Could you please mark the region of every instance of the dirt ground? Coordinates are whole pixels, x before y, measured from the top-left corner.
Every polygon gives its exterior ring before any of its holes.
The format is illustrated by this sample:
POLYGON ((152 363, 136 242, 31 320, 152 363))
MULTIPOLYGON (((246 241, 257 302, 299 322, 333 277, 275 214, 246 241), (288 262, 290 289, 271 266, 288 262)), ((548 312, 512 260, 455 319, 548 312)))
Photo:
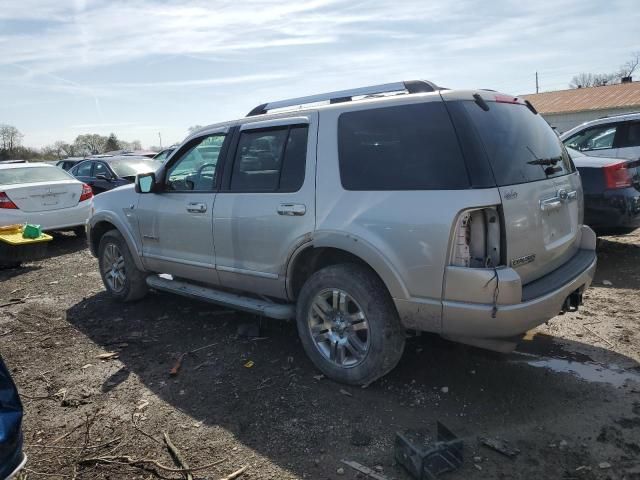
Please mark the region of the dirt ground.
POLYGON ((409 432, 418 438, 432 438, 438 420, 464 440, 464 464, 459 470, 443 475, 444 479, 525 478, 548 479, 640 479, 640 234, 600 238, 598 275, 579 312, 566 314, 531 332, 513 355, 498 355, 424 335, 410 339, 401 363, 391 374, 364 389, 343 386, 320 376, 304 354, 293 324, 264 320, 166 294, 151 294, 140 302, 123 306, 112 301, 104 292, 95 261, 80 238, 61 233, 49 247, 50 258, 0 273, 0 305, 20 298, 24 302, 0 307, 0 350, 22 394, 25 410, 25 450, 29 458, 25 478, 128 479, 186 477, 167 469, 176 468, 162 440, 165 431, 191 468, 217 464, 194 472, 194 478, 219 479, 247 465, 242 479, 342 479, 365 478, 341 463, 344 458, 369 466, 389 479, 407 480, 411 477, 392 459, 395 432, 409 432), (479 436, 504 439, 521 452, 513 459, 480 445, 479 436), (259 338, 248 339, 238 335, 238 326, 260 322, 259 338), (201 348, 198 352, 184 354, 178 375, 169 375, 182 354, 201 348))

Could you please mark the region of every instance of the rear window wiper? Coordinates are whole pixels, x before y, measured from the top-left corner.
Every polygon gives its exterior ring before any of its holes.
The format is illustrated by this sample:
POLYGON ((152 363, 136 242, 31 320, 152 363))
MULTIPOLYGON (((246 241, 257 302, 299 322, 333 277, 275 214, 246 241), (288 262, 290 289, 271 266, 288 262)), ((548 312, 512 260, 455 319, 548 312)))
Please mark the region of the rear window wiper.
POLYGON ((531 161, 527 162, 528 164, 533 165, 551 166, 555 166, 561 159, 557 157, 555 158, 538 159, 531 161))

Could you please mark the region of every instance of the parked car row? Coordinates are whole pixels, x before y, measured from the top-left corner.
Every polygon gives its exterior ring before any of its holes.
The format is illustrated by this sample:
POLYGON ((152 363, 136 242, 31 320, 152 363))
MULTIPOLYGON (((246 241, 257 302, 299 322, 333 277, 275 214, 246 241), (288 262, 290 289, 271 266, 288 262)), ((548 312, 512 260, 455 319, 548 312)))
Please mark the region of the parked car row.
POLYGON ((640 226, 640 113, 634 113, 594 120, 573 128, 560 136, 581 175, 585 204, 585 222, 599 233, 617 232, 622 233, 632 231, 640 226))

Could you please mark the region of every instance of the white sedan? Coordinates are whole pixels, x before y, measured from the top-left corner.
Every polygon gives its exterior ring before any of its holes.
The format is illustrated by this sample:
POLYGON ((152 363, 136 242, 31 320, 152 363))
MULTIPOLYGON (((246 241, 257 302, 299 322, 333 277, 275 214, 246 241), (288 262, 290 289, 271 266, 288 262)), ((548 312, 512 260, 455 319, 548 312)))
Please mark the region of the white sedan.
POLYGON ((89 186, 79 181, 62 169, 45 163, 12 163, 0 165, 0 226, 27 223, 39 225, 45 230, 72 230, 81 235, 84 231, 84 226, 91 214, 93 203, 93 193, 89 186))

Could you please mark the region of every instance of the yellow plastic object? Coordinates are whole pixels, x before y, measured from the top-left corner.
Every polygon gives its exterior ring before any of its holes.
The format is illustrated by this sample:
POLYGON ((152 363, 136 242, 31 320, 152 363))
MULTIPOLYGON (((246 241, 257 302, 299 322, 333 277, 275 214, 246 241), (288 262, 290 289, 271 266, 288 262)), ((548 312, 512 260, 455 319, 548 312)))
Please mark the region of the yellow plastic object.
POLYGON ((9 245, 24 245, 37 243, 41 243, 50 241, 54 238, 49 235, 43 233, 39 238, 31 239, 27 238, 23 238, 21 228, 20 230, 6 231, 4 232, 0 231, 0 241, 5 243, 9 245))

